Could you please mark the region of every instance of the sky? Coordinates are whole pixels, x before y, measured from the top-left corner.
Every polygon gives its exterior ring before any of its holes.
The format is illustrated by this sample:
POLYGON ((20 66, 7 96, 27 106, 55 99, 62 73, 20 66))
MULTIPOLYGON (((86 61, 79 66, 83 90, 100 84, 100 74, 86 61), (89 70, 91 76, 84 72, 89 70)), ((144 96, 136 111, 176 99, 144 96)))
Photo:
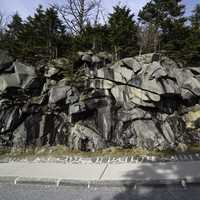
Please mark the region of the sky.
MULTIPOLYGON (((3 14, 7 16, 12 15, 17 11, 24 19, 28 16, 33 14, 35 9, 40 4, 46 7, 54 2, 57 3, 61 3, 65 1, 63 0, 0 0, 0 10, 3 14)), ((126 5, 131 8, 135 15, 137 16, 138 11, 150 0, 103 0, 102 0, 102 4, 104 8, 106 14, 110 12, 112 12, 112 7, 118 3, 121 2, 122 5, 126 5)), ((186 15, 190 15, 191 12, 196 4, 200 3, 200 0, 183 0, 183 4, 187 5, 186 6, 186 15)))

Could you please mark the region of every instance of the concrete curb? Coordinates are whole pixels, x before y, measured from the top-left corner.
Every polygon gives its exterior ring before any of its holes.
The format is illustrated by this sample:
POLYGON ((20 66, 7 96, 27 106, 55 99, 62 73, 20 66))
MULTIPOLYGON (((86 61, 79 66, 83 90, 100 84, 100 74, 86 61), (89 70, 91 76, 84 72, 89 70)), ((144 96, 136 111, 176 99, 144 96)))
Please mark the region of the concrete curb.
POLYGON ((16 176, 0 176, 0 183, 14 183, 15 181, 18 177, 16 176))
POLYGON ((155 187, 173 186, 175 185, 184 187, 188 185, 196 184, 200 184, 200 177, 195 177, 197 178, 191 177, 185 177, 177 179, 149 180, 113 180, 115 181, 109 180, 103 181, 99 180, 95 181, 85 180, 86 181, 78 180, 58 179, 47 178, 27 177, 6 176, 0 176, 0 183, 15 184, 22 184, 43 185, 53 185, 59 187, 59 186, 84 187, 90 188, 91 187, 134 187, 138 186, 155 187))

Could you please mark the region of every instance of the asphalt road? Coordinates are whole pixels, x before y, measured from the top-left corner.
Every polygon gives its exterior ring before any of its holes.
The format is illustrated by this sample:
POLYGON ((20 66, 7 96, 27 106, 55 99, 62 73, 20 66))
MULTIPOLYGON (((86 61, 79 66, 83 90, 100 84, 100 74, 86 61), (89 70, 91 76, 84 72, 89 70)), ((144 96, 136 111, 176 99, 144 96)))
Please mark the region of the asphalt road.
POLYGON ((48 186, 34 185, 20 185, 0 184, 0 200, 200 200, 200 186, 190 186, 185 189, 179 186, 173 187, 166 187, 152 188, 148 187, 128 188, 127 187, 121 188, 104 187, 96 188, 87 188, 63 187, 48 186))

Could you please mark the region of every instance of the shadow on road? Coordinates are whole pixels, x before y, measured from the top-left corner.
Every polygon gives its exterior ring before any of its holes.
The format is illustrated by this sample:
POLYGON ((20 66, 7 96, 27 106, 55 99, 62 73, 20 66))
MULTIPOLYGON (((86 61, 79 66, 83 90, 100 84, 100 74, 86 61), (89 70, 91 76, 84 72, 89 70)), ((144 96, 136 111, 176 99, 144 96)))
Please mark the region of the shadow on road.
POLYGON ((165 185, 161 185, 158 187, 153 186, 148 183, 148 187, 142 186, 140 185, 140 181, 139 184, 135 183, 138 179, 142 179, 146 181, 151 181, 151 177, 155 177, 154 181, 152 180, 155 185, 156 183, 156 179, 176 178, 177 178, 177 174, 176 176, 178 170, 176 165, 174 165, 170 166, 170 168, 164 163, 160 163, 160 165, 156 167, 151 165, 142 165, 136 169, 131 171, 130 171, 124 175, 125 178, 133 181, 128 184, 123 184, 124 190, 124 191, 114 196, 113 200, 121 200, 142 199, 149 199, 155 200, 160 199, 165 200, 174 199, 170 193, 168 191, 168 187, 165 185), (152 175, 149 178, 148 174, 152 175))
MULTIPOLYGON (((160 163, 156 165, 147 164, 139 165, 138 164, 138 168, 129 171, 128 173, 124 174, 124 178, 130 180, 128 184, 124 184, 120 192, 114 195, 114 196, 111 200, 143 200, 141 199, 148 200, 200 200, 200 190, 198 185, 194 186, 184 186, 183 182, 181 185, 180 172, 178 166, 174 163, 169 165, 165 163, 160 163), (155 180, 161 180, 170 179, 172 180, 176 179, 180 179, 180 182, 172 185, 170 182, 159 185, 156 185, 157 181, 155 180), (151 181, 154 176, 153 184, 143 185, 142 186, 140 182, 136 183, 137 179, 142 179, 146 181, 151 181)), ((93 200, 103 200, 100 196, 93 200)))

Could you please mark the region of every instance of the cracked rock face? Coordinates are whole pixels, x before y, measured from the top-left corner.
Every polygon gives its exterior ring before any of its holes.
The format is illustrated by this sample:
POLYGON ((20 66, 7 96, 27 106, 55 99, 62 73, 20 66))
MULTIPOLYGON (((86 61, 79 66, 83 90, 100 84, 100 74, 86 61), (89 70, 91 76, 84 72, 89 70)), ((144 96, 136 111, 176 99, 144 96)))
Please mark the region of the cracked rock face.
POLYGON ((35 68, 16 61, 5 52, 0 50, 0 146, 19 147, 37 146, 62 144, 72 149, 86 151, 94 151, 112 146, 132 147, 136 147, 148 149, 162 149, 177 148, 181 145, 200 143, 200 107, 199 103, 200 89, 200 70, 197 68, 181 68, 172 60, 159 54, 149 54, 123 59, 115 63, 111 63, 111 56, 104 52, 97 54, 90 52, 79 52, 77 60, 74 64, 74 73, 69 76, 70 62, 65 58, 54 60, 41 67, 35 68), (41 68, 39 74, 37 68, 41 68))

